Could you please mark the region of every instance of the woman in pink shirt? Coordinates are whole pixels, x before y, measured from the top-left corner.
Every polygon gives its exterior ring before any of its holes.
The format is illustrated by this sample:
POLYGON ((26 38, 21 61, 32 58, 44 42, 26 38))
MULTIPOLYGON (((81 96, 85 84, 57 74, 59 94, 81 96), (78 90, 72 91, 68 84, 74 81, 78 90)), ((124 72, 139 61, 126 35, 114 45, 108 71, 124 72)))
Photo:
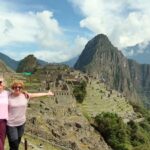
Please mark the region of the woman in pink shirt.
POLYGON ((6 122, 8 118, 8 96, 9 92, 3 89, 5 89, 5 82, 3 78, 1 76, 0 78, 0 150, 4 150, 4 143, 6 135, 6 122))
POLYGON ((26 121, 26 110, 29 99, 30 98, 44 96, 50 95, 48 96, 53 96, 54 94, 50 91, 47 93, 28 93, 29 97, 27 98, 28 97, 23 94, 22 95, 22 91, 24 87, 24 83, 21 81, 17 81, 13 83, 11 89, 12 87, 13 92, 9 95, 8 102, 8 114, 7 129, 7 133, 10 149, 11 150, 17 150, 19 149, 19 145, 21 141, 21 137, 23 136, 25 123, 26 121))

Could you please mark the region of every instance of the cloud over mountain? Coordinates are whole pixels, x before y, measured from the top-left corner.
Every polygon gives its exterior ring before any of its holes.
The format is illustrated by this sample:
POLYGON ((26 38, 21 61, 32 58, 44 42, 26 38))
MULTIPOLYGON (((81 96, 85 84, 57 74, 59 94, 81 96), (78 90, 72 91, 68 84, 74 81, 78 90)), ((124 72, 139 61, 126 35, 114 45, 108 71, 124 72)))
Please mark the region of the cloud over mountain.
POLYGON ((79 9, 84 18, 80 21, 80 25, 82 28, 86 28, 93 32, 94 34, 101 33, 108 35, 111 40, 115 45, 120 47, 120 48, 133 45, 137 43, 141 43, 142 41, 146 41, 150 40, 150 32, 149 28, 150 24, 150 8, 149 10, 150 1, 148 0, 138 0, 134 1, 128 0, 111 0, 107 1, 103 0, 84 0, 80 1, 80 0, 71 0, 69 1, 73 3, 74 7, 79 9))

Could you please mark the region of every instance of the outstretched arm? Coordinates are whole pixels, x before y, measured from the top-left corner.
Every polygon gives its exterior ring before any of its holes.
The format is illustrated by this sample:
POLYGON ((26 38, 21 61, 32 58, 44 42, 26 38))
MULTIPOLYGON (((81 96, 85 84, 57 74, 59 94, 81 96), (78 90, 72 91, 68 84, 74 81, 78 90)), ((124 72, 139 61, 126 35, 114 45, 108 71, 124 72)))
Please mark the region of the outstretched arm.
POLYGON ((36 97, 49 96, 54 96, 54 93, 49 90, 47 93, 28 93, 29 97, 32 98, 36 97))

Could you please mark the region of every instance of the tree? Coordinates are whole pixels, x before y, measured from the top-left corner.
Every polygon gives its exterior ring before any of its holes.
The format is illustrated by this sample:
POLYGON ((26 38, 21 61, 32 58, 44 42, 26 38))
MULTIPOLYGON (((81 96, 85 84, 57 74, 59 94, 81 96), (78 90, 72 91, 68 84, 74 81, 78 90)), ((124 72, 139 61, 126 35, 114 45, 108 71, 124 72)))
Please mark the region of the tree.
POLYGON ((76 99, 79 103, 82 103, 86 95, 86 82, 85 81, 81 81, 79 84, 79 85, 74 86, 74 88, 73 93, 76 99))

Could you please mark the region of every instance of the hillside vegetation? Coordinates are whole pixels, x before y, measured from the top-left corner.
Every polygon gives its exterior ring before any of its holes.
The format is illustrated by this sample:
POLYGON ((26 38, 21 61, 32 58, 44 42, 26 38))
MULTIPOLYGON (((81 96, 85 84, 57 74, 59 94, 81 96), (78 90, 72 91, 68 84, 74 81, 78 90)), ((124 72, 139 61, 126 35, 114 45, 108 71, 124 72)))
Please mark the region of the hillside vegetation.
POLYGON ((110 90, 106 88, 108 87, 103 83, 98 82, 100 81, 93 79, 95 80, 91 80, 87 85, 87 87, 86 89, 87 93, 85 98, 81 106, 81 108, 85 114, 86 113, 89 117, 94 117, 98 114, 102 113, 103 112, 109 112, 118 114, 121 117, 126 121, 127 121, 130 119, 135 119, 138 117, 136 113, 134 112, 133 108, 130 104, 128 100, 120 93, 114 90, 110 90))

